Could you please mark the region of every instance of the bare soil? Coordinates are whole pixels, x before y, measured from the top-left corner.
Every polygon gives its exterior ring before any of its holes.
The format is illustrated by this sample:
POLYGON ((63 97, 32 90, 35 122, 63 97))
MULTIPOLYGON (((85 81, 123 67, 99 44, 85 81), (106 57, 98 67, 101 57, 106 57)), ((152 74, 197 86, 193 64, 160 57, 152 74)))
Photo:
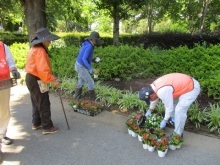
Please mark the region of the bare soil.
MULTIPOLYGON (((151 83, 156 79, 133 79, 129 81, 107 81, 103 82, 104 85, 108 85, 116 88, 122 90, 131 90, 132 92, 136 92, 140 90, 143 87, 151 83)), ((188 122, 187 122, 185 126, 185 130, 191 132, 204 135, 209 136, 216 138, 220 138, 220 134, 217 132, 209 132, 209 130, 204 126, 199 127, 201 128, 196 128, 192 123, 188 122)), ((213 99, 209 98, 207 94, 201 93, 197 99, 198 102, 201 108, 203 108, 207 107, 209 103, 213 103, 213 99)), ((121 111, 116 108, 118 107, 109 107, 108 111, 113 111, 120 114, 128 116, 131 112, 121 111)))

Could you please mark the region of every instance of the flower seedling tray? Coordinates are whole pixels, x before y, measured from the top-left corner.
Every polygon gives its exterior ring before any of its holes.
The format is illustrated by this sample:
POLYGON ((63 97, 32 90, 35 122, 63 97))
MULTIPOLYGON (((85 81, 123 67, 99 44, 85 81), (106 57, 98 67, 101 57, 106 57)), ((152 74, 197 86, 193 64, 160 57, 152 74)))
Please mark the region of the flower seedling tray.
POLYGON ((16 79, 12 78, 7 79, 1 80, 0 81, 0 90, 7 89, 17 85, 17 83, 16 79))
POLYGON ((97 115, 103 111, 103 108, 101 103, 90 100, 81 100, 77 102, 75 103, 77 104, 73 105, 72 109, 73 107, 74 112, 76 112, 90 116, 94 116, 93 117, 97 115))

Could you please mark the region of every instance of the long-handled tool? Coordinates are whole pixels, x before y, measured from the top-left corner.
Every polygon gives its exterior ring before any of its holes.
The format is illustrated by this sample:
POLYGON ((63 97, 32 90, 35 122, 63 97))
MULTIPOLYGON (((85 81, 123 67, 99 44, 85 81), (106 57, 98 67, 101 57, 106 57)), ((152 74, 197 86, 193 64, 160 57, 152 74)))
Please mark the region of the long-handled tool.
POLYGON ((60 92, 60 89, 58 89, 58 91, 61 103, 64 114, 67 126, 68 130, 70 130, 70 129, 66 115, 63 104, 60 92))

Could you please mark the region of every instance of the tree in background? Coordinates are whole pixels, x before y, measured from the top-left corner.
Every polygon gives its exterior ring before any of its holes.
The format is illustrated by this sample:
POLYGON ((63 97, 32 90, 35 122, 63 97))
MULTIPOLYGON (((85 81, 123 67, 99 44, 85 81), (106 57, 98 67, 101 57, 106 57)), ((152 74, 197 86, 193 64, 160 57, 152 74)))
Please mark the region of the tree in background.
POLYGON ((94 30, 113 33, 113 44, 117 46, 119 43, 119 36, 120 28, 119 23, 123 22, 123 31, 131 33, 142 33, 146 32, 150 33, 156 31, 162 32, 169 31, 177 31, 194 33, 203 33, 207 34, 214 31, 218 33, 220 26, 220 12, 219 8, 220 4, 220 0, 170 0, 168 1, 160 0, 86 0, 82 1, 76 0, 27 0, 0 0, 0 22, 6 30, 11 32, 18 31, 19 27, 27 28, 29 36, 29 40, 31 40, 35 34, 36 30, 41 27, 47 27, 52 31, 62 31, 66 32, 79 31, 91 31, 92 26, 96 24, 94 30), (22 5, 24 10, 20 10, 22 5))
POLYGON ((35 35, 35 33, 39 28, 46 27, 46 5, 45 0, 20 0, 21 3, 24 9, 24 11, 25 19, 28 31, 29 39, 30 42, 34 37, 35 35))
POLYGON ((0 25, 7 31, 18 31, 20 26, 23 26, 23 20, 22 22, 23 15, 23 11, 19 8, 21 8, 21 5, 15 0, 1 0, 0 3, 0 25), (15 5, 10 5, 13 4, 15 5))
POLYGON ((113 19, 113 45, 118 46, 119 46, 119 22, 122 18, 127 19, 130 15, 130 11, 133 10, 140 8, 145 2, 145 0, 108 0, 93 0, 96 5, 97 5, 98 9, 102 10, 103 9, 108 10, 110 15, 113 19))
MULTIPOLYGON (((82 16, 83 10, 83 4, 84 2, 77 0, 61 0, 63 1, 55 0, 47 0, 46 8, 47 18, 47 23, 54 31, 57 27, 59 31, 69 32, 72 31, 83 31, 84 29, 88 29, 88 25, 87 16, 86 18, 82 16), (61 24, 57 25, 57 23, 58 22, 61 24)), ((88 3, 87 5, 90 7, 90 6, 88 3)))

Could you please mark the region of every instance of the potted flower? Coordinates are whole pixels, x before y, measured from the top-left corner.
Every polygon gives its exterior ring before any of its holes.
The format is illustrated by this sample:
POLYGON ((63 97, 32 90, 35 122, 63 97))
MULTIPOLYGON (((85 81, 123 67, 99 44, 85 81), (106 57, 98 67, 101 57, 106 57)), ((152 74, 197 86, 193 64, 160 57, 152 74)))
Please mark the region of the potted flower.
POLYGON ((98 77, 100 70, 101 69, 94 69, 94 77, 95 79, 98 78, 98 77))
POLYGON ((149 115, 145 122, 145 126, 149 129, 154 129, 152 130, 159 129, 160 128, 160 124, 163 119, 162 116, 161 116, 157 114, 153 114, 149 115))
POLYGON ((132 126, 131 128, 133 120, 131 119, 127 119, 126 124, 128 128, 128 132, 130 136, 132 133, 132 126))
POLYGON ((131 113, 133 114, 129 115, 128 120, 127 118, 126 124, 128 128, 128 133, 134 137, 137 137, 138 128, 137 123, 136 114, 135 113, 131 113))
POLYGON ((148 130, 146 130, 142 132, 142 141, 143 147, 144 149, 148 149, 148 146, 147 141, 150 134, 150 131, 148 130))
POLYGON ((155 129, 153 133, 156 135, 157 139, 158 140, 159 140, 164 137, 165 137, 165 133, 164 130, 160 129, 156 129, 156 131, 155 129))
POLYGON ((143 128, 138 128, 137 132, 138 138, 139 141, 142 142, 142 134, 147 130, 143 128))
POLYGON ((148 146, 148 150, 151 152, 153 152, 155 149, 156 140, 156 136, 152 134, 149 134, 148 138, 147 138, 146 142, 148 146))
POLYGON ((138 133, 137 135, 138 129, 138 127, 136 123, 133 123, 132 126, 132 131, 133 129, 132 135, 133 137, 137 137, 138 133))
POLYGON ((138 111, 136 112, 134 112, 128 116, 128 118, 126 122, 126 124, 128 128, 128 133, 132 135, 133 137, 137 137, 139 133, 139 131, 140 131, 138 126, 138 122, 137 122, 142 114, 142 112, 138 111))
POLYGON ((184 140, 183 139, 180 135, 175 132, 174 132, 172 136, 169 141, 169 147, 171 150, 175 150, 176 148, 180 148, 184 140))
POLYGON ((133 126, 132 125, 136 122, 135 117, 135 113, 133 113, 129 115, 127 120, 126 123, 126 124, 128 128, 128 133, 131 135, 133 131, 132 128, 133 130, 133 126))
POLYGON ((159 141, 157 141, 155 145, 158 152, 158 156, 160 157, 164 157, 166 154, 168 150, 168 138, 165 137, 163 138, 159 141))

